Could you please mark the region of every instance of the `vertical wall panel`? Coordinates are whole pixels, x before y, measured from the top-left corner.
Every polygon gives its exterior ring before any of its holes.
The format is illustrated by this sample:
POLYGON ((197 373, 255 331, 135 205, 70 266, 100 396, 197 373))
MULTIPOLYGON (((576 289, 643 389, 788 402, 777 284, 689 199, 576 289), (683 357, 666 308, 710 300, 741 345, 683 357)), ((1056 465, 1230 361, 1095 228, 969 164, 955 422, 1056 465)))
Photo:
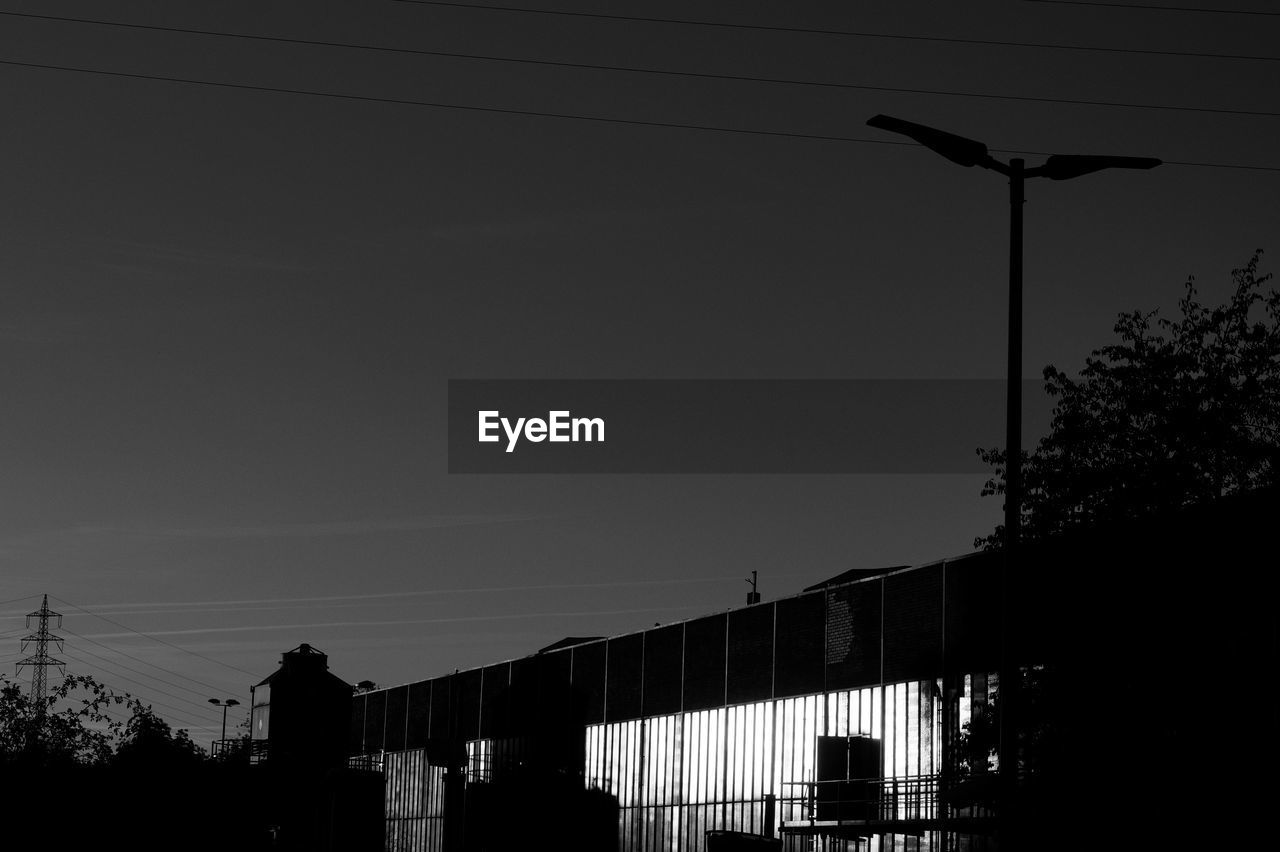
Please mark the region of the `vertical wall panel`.
POLYGON ((569 649, 537 654, 538 676, 538 700, 533 717, 534 730, 538 733, 535 746, 538 750, 538 759, 548 768, 580 771, 582 765, 581 702, 572 685, 572 678, 575 670, 573 654, 569 649))
POLYGON ((510 718, 512 733, 516 736, 525 736, 535 733, 540 727, 537 722, 539 660, 537 656, 531 656, 513 661, 511 665, 510 718))
POLYGON ((866 686, 881 682, 881 614, 882 580, 875 580, 856 583, 827 590, 826 688, 835 689, 866 686))
POLYGON ((796 597, 776 601, 776 621, 774 693, 778 697, 820 692, 824 689, 825 664, 824 649, 824 624, 825 593, 820 591, 796 597))
POLYGON ((642 654, 643 636, 639 633, 607 640, 606 718, 611 721, 638 718, 641 714, 642 654))
POLYGON ((387 690, 376 690, 366 694, 365 748, 366 753, 376 753, 382 751, 384 747, 384 727, 387 690))
POLYGON ((681 709, 682 675, 682 661, 684 641, 684 624, 676 624, 648 631, 644 634, 643 712, 646 717, 677 712, 681 709))
POLYGON ((510 736, 510 663, 503 663, 483 668, 480 731, 481 738, 498 738, 510 736))
POLYGON ((727 696, 729 703, 740 703, 768 698, 772 696, 773 664, 774 604, 757 605, 730 612, 728 618, 727 696))
POLYGON ((364 731, 366 696, 362 693, 353 696, 351 706, 349 743, 348 750, 351 755, 365 753, 364 742, 364 731))
POLYGON ((408 685, 402 685, 386 690, 386 703, 384 735, 384 750, 389 751, 403 751, 405 747, 405 735, 408 701, 408 685))
POLYGON ((1000 560, 983 555, 946 563, 946 622, 948 669, 953 672, 994 671, 999 665, 1000 560))
POLYGON ((421 681, 409 685, 408 700, 406 749, 424 749, 429 735, 429 725, 431 706, 431 681, 421 681))
POLYGON ((694 710, 723 706, 725 702, 726 628, 727 620, 724 613, 690 621, 685 624, 684 678, 683 693, 685 710, 694 710))
POLYGON ((539 665, 539 698, 541 706, 549 716, 564 716, 570 712, 571 674, 573 666, 573 658, 570 650, 561 650, 538 655, 539 665))
POLYGON ((606 643, 601 641, 575 646, 572 651, 573 692, 580 705, 584 721, 589 724, 604 721, 606 685, 605 677, 606 661, 606 643))
POLYGON ((453 702, 456 719, 456 732, 458 737, 464 740, 474 740, 479 738, 479 720, 481 700, 481 688, 482 670, 476 669, 457 673, 453 678, 453 687, 458 693, 453 702))
POLYGON ((943 613, 942 606, 942 568, 940 564, 889 576, 884 579, 884 678, 886 682, 893 682, 934 677, 941 672, 943 613))
POLYGON ((433 739, 444 740, 454 735, 451 727, 453 723, 452 708, 452 679, 448 676, 431 680, 431 707, 429 731, 429 737, 433 739))

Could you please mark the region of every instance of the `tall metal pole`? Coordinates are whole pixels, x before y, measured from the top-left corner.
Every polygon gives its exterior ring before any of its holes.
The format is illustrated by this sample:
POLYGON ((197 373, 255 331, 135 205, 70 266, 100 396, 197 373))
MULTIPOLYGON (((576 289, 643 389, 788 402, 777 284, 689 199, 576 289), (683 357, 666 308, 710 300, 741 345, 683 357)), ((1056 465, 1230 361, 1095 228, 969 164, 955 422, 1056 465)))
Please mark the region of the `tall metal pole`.
POLYGON ((1023 252, 1024 160, 1016 157, 1009 162, 1010 237, 1005 495, 1005 528, 1004 551, 1001 564, 999 685, 1000 693, 998 753, 999 764, 1000 804, 998 836, 1002 846, 1008 840, 1016 789, 1018 754, 1015 717, 1017 668, 1012 656, 1011 637, 1012 604, 1010 586, 1017 574, 1016 568, 1020 536, 1022 484, 1021 455, 1021 399, 1023 292, 1022 270, 1023 252))
POLYGON ((229 705, 224 703, 222 706, 223 711, 222 718, 222 724, 220 740, 225 743, 226 738, 225 735, 227 712, 229 705))
POLYGON ((1010 160, 1010 238, 1007 399, 1005 521, 1005 546, 1011 552, 1019 543, 1021 520, 1021 401, 1023 285, 1022 280, 1023 244, 1022 210, 1024 202, 1024 159, 1010 160))

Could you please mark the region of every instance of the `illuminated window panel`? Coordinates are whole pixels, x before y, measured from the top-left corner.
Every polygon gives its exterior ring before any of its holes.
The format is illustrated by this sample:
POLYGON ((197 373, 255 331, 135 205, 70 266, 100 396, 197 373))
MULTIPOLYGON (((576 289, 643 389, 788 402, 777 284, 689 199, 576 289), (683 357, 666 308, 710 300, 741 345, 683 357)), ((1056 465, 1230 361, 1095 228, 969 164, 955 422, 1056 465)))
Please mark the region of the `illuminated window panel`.
MULTIPOLYGON (((940 685, 930 680, 766 701, 589 727, 586 732, 584 773, 588 783, 612 793, 619 801, 622 850, 697 852, 703 848, 705 831, 719 828, 762 833, 765 823, 765 797, 776 796, 775 826, 808 816, 807 784, 815 780, 817 736, 865 736, 882 741, 883 775, 897 780, 889 814, 903 819, 934 816, 936 806, 925 792, 940 763, 941 728, 940 685)), ((929 849, 928 838, 914 837, 884 848, 929 849)), ((960 707, 964 721, 971 717, 972 678, 960 707)), ((827 848, 846 848, 841 841, 827 848)), ((864 845, 857 852, 880 847, 864 845)))
MULTIPOLYGON (((706 830, 726 829, 759 833, 765 829, 766 797, 776 797, 775 826, 809 816, 809 784, 816 780, 817 737, 869 737, 881 742, 881 769, 892 794, 885 804, 887 816, 908 819, 936 817, 936 803, 924 791, 941 766, 941 682, 929 680, 793 697, 586 726, 583 754, 584 782, 617 798, 621 852, 703 852, 706 830)), ((443 770, 427 765, 424 750, 389 751, 381 756, 386 779, 387 849, 440 851, 443 841, 443 770)), ((482 739, 467 742, 466 781, 473 784, 493 780, 506 764, 518 765, 527 746, 523 741, 482 739)), ((963 677, 955 720, 957 732, 994 696, 994 678, 981 674, 963 677)), ((833 840, 821 848, 877 852, 882 849, 931 850, 928 835, 852 845, 833 840)), ((787 850, 809 849, 796 837, 787 850)))
POLYGON ((441 849, 443 841, 443 770, 427 765, 425 750, 386 753, 383 762, 383 770, 386 781, 385 804, 387 848, 405 852, 430 852, 441 849))

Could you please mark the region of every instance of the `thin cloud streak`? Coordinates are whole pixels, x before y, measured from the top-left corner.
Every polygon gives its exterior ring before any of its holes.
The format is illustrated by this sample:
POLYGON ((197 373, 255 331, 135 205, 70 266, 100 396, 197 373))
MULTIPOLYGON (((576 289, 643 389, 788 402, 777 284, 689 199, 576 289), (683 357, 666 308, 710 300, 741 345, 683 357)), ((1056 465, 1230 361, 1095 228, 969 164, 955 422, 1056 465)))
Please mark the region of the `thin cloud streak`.
MULTIPOLYGON (((357 627, 441 624, 549 618, 569 618, 573 617, 625 615, 652 612, 672 612, 690 610, 705 610, 705 605, 686 605, 673 607, 654 607, 633 609, 568 612, 545 612, 496 615, 396 620, 331 622, 302 624, 279 624, 227 627, 194 628, 175 630, 148 631, 147 636, 164 636, 290 630, 307 630, 357 627)), ((114 633, 83 634, 82 638, 93 639, 120 638, 132 637, 139 634, 127 632, 114 633)))
POLYGON ((344 595, 223 600, 109 603, 83 605, 85 609, 104 615, 141 615, 165 612, 234 611, 230 608, 260 605, 303 604, 356 601, 367 601, 454 594, 506 593, 532 591, 702 584, 707 583, 734 583, 744 580, 736 575, 712 577, 607 581, 607 582, 539 584, 415 590, 344 595), (134 609, 107 609, 110 607, 128 607, 134 609), (176 607, 183 609, 158 609, 176 607))
POLYGON ((540 520, 554 516, 538 514, 480 515, 445 515, 395 519, 214 527, 179 527, 169 528, 127 527, 111 525, 89 525, 73 528, 73 532, 80 535, 113 534, 156 539, 235 539, 258 538, 295 538, 373 534, 387 532, 408 532, 446 528, 540 520))
MULTIPOLYGON (((130 259, 234 269, 249 269, 271 271, 307 271, 315 268, 313 264, 301 264, 292 260, 286 260, 246 251, 239 251, 222 246, 213 248, 192 248, 148 242, 121 240, 111 240, 106 243, 111 249, 130 259)), ((114 263, 107 261, 100 265, 129 269, 148 270, 151 266, 140 266, 135 263, 114 263)))

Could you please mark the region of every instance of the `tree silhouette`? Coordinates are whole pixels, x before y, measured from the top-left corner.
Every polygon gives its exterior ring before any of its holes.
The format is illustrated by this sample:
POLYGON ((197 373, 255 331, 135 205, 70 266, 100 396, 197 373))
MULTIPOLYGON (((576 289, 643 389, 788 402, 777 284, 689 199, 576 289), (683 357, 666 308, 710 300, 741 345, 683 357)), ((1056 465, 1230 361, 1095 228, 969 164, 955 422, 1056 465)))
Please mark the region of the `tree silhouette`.
MULTIPOLYGON (((1208 307, 1199 300, 1194 277, 1187 280, 1177 319, 1158 318, 1156 311, 1121 313, 1114 329, 1120 341, 1093 351, 1075 380, 1051 364, 1044 369, 1046 391, 1056 399, 1050 430, 1032 453, 1023 452, 1023 535, 1027 540, 1042 539, 1084 524, 1123 522, 1280 481, 1280 292, 1264 288, 1272 274, 1259 275, 1260 249, 1243 268, 1231 271, 1235 290, 1223 305, 1208 307)), ((1006 454, 1001 448, 978 449, 979 456, 995 469, 981 496, 1003 495, 1006 454)), ((975 539, 975 547, 996 548, 1003 541, 1003 525, 990 535, 975 539)))
POLYGON ((186 730, 180 729, 173 731, 167 723, 152 712, 149 708, 138 705, 123 730, 120 743, 112 760, 114 766, 132 768, 136 767, 150 769, 171 769, 198 764, 206 757, 205 752, 191 740, 186 730))
POLYGON ((0 768, 49 769, 158 762, 188 762, 202 760, 205 753, 191 741, 185 729, 174 732, 149 707, 127 693, 118 694, 88 675, 70 675, 48 689, 43 708, 37 707, 26 688, 0 674, 0 768))
POLYGON ((117 695, 89 676, 69 676, 49 689, 42 708, 37 706, 23 686, 0 675, 0 764, 48 768, 59 766, 102 764, 109 758, 124 723, 108 714, 113 705, 128 706, 131 699, 127 696, 117 695))
POLYGON ((188 850, 265 849, 265 819, 257 803, 268 797, 259 795, 248 805, 240 801, 249 781, 247 765, 210 761, 183 730, 174 731, 144 703, 126 693, 116 693, 90 676, 74 675, 50 685, 42 707, 34 703, 26 686, 0 675, 0 799, 16 818, 6 820, 2 844, 4 849, 50 845, 70 849, 116 847, 142 852, 178 849, 188 850))

